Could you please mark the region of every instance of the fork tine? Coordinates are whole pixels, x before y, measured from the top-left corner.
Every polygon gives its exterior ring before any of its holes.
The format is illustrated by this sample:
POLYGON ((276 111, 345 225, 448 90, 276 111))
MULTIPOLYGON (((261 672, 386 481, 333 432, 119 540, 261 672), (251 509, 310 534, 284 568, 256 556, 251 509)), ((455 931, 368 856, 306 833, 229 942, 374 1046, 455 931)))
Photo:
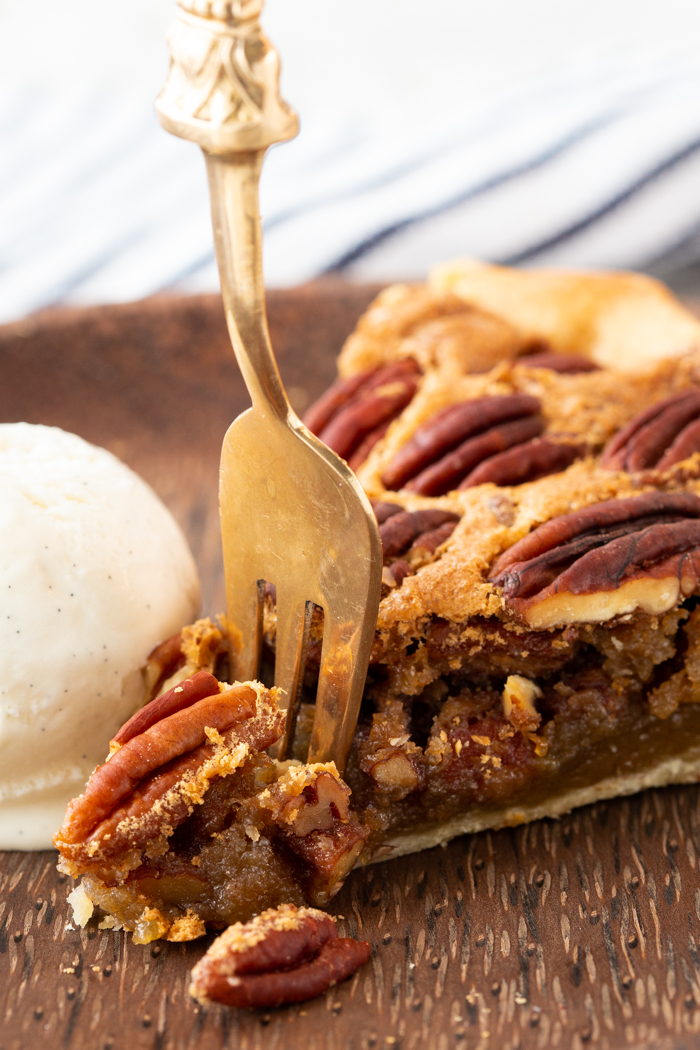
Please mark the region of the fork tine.
POLYGON ((282 760, 286 758, 288 749, 293 736, 300 696, 301 685, 305 664, 309 632, 313 610, 313 602, 290 601, 285 591, 278 590, 275 665, 274 685, 285 691, 279 699, 280 707, 287 710, 287 718, 284 734, 270 752, 273 756, 282 760))
POLYGON ((341 776, 344 770, 357 722, 375 627, 375 616, 366 616, 358 622, 353 620, 351 611, 336 607, 336 612, 324 609, 325 616, 322 652, 314 719, 308 756, 308 762, 324 762, 334 760, 341 776))
MULTIPOLYGON (((259 668, 262 642, 262 615, 265 581, 261 579, 244 584, 245 572, 236 573, 228 570, 226 574, 227 592, 227 619, 238 629, 231 633, 230 653, 231 679, 243 682, 257 678, 259 668)), ((231 563, 225 562, 238 568, 239 563, 237 559, 231 563)))

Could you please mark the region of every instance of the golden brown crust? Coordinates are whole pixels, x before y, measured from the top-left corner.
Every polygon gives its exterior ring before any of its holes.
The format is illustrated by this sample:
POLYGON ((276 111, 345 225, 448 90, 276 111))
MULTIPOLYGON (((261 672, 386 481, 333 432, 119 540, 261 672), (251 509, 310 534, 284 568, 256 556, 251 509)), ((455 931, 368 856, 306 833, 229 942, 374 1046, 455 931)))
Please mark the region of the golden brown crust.
POLYGON ((482 309, 495 312, 528 337, 544 339, 554 351, 583 353, 601 366, 635 372, 648 363, 678 356, 700 345, 700 323, 680 304, 663 284, 645 275, 625 272, 577 272, 538 270, 522 271, 463 259, 437 266, 431 275, 429 287, 435 294, 451 294, 482 309))
POLYGON ((579 807, 611 798, 633 794, 646 789, 663 787, 669 784, 696 783, 700 777, 700 741, 688 749, 686 753, 654 764, 644 771, 602 779, 590 786, 567 790, 565 784, 560 792, 552 792, 549 798, 531 805, 502 806, 489 812, 464 813, 449 820, 420 828, 391 833, 374 854, 369 863, 376 863, 441 845, 462 834, 473 834, 485 830, 516 826, 536 820, 561 817, 579 807))

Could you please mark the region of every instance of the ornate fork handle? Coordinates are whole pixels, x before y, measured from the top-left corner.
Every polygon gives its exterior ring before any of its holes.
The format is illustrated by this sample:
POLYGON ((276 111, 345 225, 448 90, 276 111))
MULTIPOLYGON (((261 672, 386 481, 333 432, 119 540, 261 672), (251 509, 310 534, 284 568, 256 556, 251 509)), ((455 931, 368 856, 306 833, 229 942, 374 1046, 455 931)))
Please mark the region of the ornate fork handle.
POLYGON ((215 242, 229 332, 254 407, 231 423, 222 448, 219 491, 228 616, 237 629, 231 648, 233 674, 243 682, 257 676, 262 636, 261 580, 277 586, 275 680, 290 707, 279 755, 283 757, 293 734, 313 606, 320 606, 324 615, 323 643, 309 761, 334 761, 342 772, 356 726, 375 628, 381 588, 382 552, 377 523, 365 494, 349 467, 305 429, 288 405, 272 351, 266 323, 262 274, 258 182, 264 151, 272 144, 296 133, 296 117, 278 96, 278 58, 262 34, 258 21, 262 0, 180 0, 180 15, 170 32, 172 63, 168 80, 156 106, 165 129, 198 143, 206 154, 215 242))
POLYGON ((216 253, 228 326, 234 350, 254 406, 273 410, 281 419, 292 416, 270 344, 266 320, 262 267, 262 240, 258 199, 259 176, 265 151, 271 144, 289 139, 298 132, 297 116, 280 98, 278 86, 279 58, 261 31, 259 17, 263 0, 179 0, 179 16, 170 29, 168 37, 172 61, 167 82, 155 105, 160 121, 169 132, 197 143, 203 150, 207 165, 216 253))

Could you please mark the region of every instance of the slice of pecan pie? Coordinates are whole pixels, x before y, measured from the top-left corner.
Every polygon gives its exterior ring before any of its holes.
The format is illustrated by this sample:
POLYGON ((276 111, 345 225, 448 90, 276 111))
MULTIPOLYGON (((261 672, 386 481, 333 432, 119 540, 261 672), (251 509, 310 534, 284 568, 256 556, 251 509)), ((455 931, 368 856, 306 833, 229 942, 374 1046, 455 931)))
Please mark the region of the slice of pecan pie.
POLYGON ((206 926, 225 927, 282 903, 323 905, 335 894, 362 851, 369 832, 349 809, 349 790, 332 764, 275 763, 264 751, 280 737, 285 722, 274 692, 257 683, 225 685, 201 665, 215 665, 223 650, 223 633, 209 621, 203 621, 162 645, 153 653, 146 672, 162 691, 126 723, 113 740, 108 760, 94 771, 83 794, 71 802, 55 841, 60 853, 59 868, 82 881, 71 897, 77 920, 83 925, 96 907, 103 916, 102 927, 130 929, 137 944, 157 939, 186 940, 201 936, 206 926))
MULTIPOLYGON (((302 697, 296 718, 290 766, 267 758, 263 750, 281 733, 273 695, 260 685, 234 685, 227 652, 236 629, 203 620, 155 650, 146 673, 156 698, 116 738, 117 749, 70 811, 58 838, 64 870, 81 875, 89 901, 142 938, 192 936, 206 924, 226 924, 282 902, 319 904, 328 899, 355 863, 431 847, 461 833, 557 815, 594 800, 700 776, 700 326, 658 284, 630 276, 537 275, 466 266, 442 272, 431 287, 387 289, 361 322, 341 355, 341 378, 307 414, 307 425, 352 463, 374 506, 384 550, 382 598, 361 715, 343 781, 333 769, 305 766, 323 626, 321 609, 313 616, 302 697), (184 750, 163 752, 158 764, 132 767, 150 735, 178 717, 194 726, 184 750), (177 712, 177 698, 198 689, 204 673, 208 686, 189 707, 177 712), (616 353, 625 369, 609 367, 616 353)), ((264 632, 268 661, 275 660, 275 579, 266 586, 264 632)))
MULTIPOLYGON (((384 587, 362 716, 346 776, 362 820, 373 829, 364 855, 394 855, 436 844, 458 833, 561 813, 589 801, 700 775, 700 447, 700 326, 660 285, 637 275, 527 274, 467 264, 440 269, 428 288, 395 287, 384 292, 361 321, 340 355, 341 379, 307 416, 307 424, 332 445, 339 432, 376 511, 384 548, 384 587), (382 391, 372 378, 403 363, 406 375, 420 376, 407 403, 373 429, 373 405, 382 391)), ((311 710, 301 707, 295 754, 302 758, 311 710)), ((268 645, 274 648, 274 604, 269 598, 265 621, 268 645)), ((311 644, 306 680, 311 686, 319 649, 311 644)))

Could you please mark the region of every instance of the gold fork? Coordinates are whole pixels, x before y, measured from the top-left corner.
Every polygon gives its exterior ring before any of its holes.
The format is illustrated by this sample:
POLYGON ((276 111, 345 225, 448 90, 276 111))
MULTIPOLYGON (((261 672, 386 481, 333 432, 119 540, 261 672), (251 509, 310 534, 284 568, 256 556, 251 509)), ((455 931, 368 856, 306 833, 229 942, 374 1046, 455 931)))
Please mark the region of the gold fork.
POLYGON ((171 65, 167 82, 155 106, 164 128, 198 144, 204 152, 208 173, 215 246, 228 327, 236 356, 253 405, 232 423, 223 442, 219 490, 228 618, 239 629, 232 650, 233 672, 240 681, 256 678, 260 667, 264 582, 275 584, 277 595, 275 683, 285 691, 288 713, 286 731, 276 753, 284 759, 293 735, 313 606, 320 605, 324 614, 322 657, 308 761, 334 761, 342 773, 355 729, 376 621, 381 585, 382 553, 377 523, 364 492, 346 464, 306 430, 289 405, 271 347, 265 313, 258 192, 259 175, 265 151, 271 144, 294 137, 298 127, 296 115, 279 97, 279 59, 258 25, 263 0, 179 0, 179 17, 169 30, 171 65))

